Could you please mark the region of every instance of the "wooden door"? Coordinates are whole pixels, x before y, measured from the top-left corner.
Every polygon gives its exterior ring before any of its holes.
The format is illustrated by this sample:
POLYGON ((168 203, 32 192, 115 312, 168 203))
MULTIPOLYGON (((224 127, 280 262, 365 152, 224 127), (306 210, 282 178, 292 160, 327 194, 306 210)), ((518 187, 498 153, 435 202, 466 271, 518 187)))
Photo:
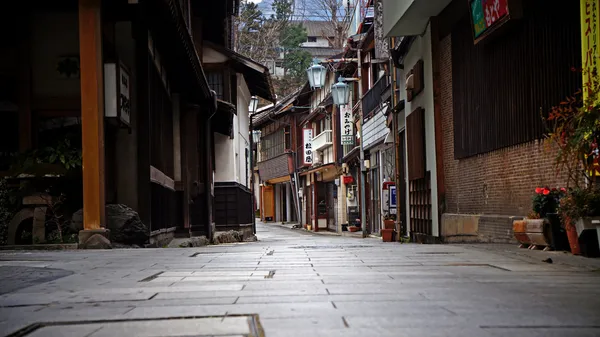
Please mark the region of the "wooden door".
POLYGON ((264 221, 274 221, 275 210, 274 205, 275 207, 274 196, 274 190, 273 186, 264 186, 263 189, 263 205, 262 203, 263 215, 264 221))

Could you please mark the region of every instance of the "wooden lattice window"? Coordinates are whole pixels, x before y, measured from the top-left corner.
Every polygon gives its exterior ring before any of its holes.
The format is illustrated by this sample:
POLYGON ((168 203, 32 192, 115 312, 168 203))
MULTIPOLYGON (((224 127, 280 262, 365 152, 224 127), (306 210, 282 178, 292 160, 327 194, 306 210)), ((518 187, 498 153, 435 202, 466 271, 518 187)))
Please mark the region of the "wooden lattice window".
POLYGON ((409 212, 411 233, 417 233, 431 235, 432 233, 432 213, 431 190, 431 175, 428 170, 423 178, 410 181, 409 197, 410 213, 409 212))

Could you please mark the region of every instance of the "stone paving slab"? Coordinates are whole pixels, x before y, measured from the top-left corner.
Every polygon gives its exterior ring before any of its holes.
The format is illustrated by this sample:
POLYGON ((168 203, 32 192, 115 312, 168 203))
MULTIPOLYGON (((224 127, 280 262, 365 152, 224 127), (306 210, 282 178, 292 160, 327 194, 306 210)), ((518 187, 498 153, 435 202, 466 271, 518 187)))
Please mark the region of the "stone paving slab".
MULTIPOLYGON (((1 276, 20 266, 65 271, 71 275, 7 290, 0 298, 0 337, 36 322, 80 322, 73 325, 50 326, 36 333, 46 336, 82 336, 123 335, 134 329, 156 333, 166 325, 155 328, 154 322, 164 318, 245 315, 258 315, 268 337, 279 336, 487 336, 599 336, 600 276, 593 263, 585 263, 577 256, 570 265, 568 257, 560 254, 560 263, 546 264, 540 256, 558 256, 555 252, 522 253, 512 246, 438 245, 423 245, 383 243, 378 239, 361 239, 315 235, 263 225, 258 223, 258 242, 236 245, 211 246, 198 248, 54 252, 0 252, 0 266, 8 269, 1 276), (91 330, 93 325, 82 323, 103 319, 128 320, 109 329, 91 330), (140 319, 151 319, 140 324, 140 319)), ((193 323, 176 321, 166 333, 181 333, 207 337, 193 323)), ((221 336, 246 335, 234 329, 224 329, 221 336)))

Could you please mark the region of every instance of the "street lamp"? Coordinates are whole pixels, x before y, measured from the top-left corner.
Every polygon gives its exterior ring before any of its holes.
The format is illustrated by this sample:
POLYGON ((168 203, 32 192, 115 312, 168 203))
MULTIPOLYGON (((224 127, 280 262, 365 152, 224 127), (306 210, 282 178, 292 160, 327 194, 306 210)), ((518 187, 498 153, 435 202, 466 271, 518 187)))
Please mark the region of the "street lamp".
POLYGON ((350 93, 349 86, 342 81, 344 80, 341 76, 338 78, 338 82, 332 85, 331 92, 334 104, 341 106, 349 104, 349 95, 350 93))
POLYGON ((249 106, 248 110, 249 109, 250 114, 254 114, 256 111, 258 107, 259 100, 258 97, 254 96, 252 96, 250 100, 249 106))
POLYGON ((249 111, 249 128, 251 133, 250 140, 250 159, 249 157, 250 165, 250 182, 252 210, 252 215, 253 231, 256 235, 256 219, 255 210, 256 212, 254 181, 255 174, 254 173, 254 143, 258 143, 260 140, 260 130, 253 130, 253 116, 256 112, 258 107, 259 100, 257 96, 252 96, 248 107, 249 111), (256 134, 258 134, 258 141, 255 141, 256 137, 256 134))
POLYGON ((324 86, 327 72, 325 67, 319 64, 315 60, 313 65, 307 69, 307 73, 310 85, 313 89, 317 88, 321 88, 324 86))
POLYGON ((260 141, 261 135, 261 131, 259 130, 253 130, 252 133, 253 142, 256 144, 258 144, 260 141))

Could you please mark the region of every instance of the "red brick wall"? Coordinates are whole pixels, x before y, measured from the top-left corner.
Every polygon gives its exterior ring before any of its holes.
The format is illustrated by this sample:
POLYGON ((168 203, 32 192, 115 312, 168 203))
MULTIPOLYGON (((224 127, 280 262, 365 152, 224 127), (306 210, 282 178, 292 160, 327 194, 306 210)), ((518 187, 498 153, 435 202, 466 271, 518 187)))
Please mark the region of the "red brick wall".
POLYGON ((567 180, 556 175, 553 163, 555 152, 546 149, 542 141, 535 141, 460 160, 454 160, 453 106, 452 95, 452 67, 451 36, 449 35, 440 42, 441 101, 444 149, 444 163, 446 184, 445 213, 516 215, 526 215, 530 211, 532 194, 536 186, 564 186, 567 180))

